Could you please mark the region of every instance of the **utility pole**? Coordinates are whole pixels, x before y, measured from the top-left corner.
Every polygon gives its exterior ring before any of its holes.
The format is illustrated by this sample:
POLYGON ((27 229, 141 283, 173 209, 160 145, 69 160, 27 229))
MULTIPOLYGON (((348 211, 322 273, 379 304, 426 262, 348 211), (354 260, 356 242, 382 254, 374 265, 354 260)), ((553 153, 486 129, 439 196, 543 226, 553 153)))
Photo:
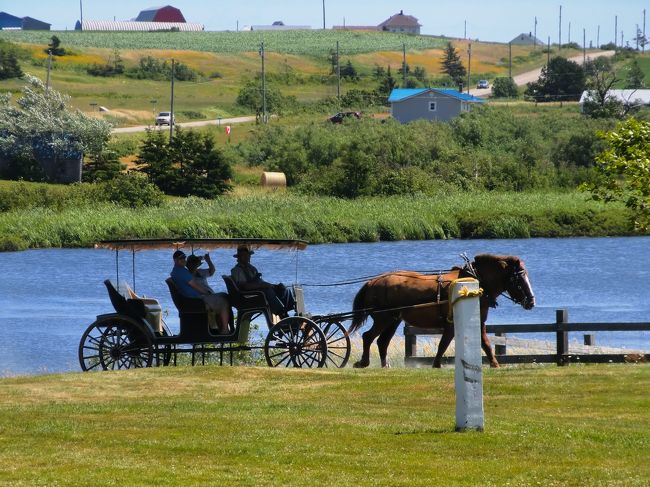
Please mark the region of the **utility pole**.
POLYGON ((551 45, 550 40, 550 36, 548 36, 547 53, 547 68, 550 63, 550 47, 551 45))
POLYGON ((562 44, 561 40, 562 38, 562 7, 560 4, 559 11, 559 36, 558 49, 561 50, 562 44))
POLYGON ((597 30, 597 37, 596 48, 600 49, 600 44, 599 40, 600 34, 600 25, 598 25, 597 30))
POLYGON ((403 80, 402 88, 406 88, 407 67, 406 62, 406 50, 405 43, 403 43, 403 64, 402 68, 403 80))
POLYGON ((467 91, 468 95, 470 91, 470 87, 471 67, 471 44, 472 43, 468 44, 468 64, 467 91))
POLYGON ((80 0, 80 30, 83 31, 83 9, 82 0, 80 0))
POLYGON ((586 64, 586 31, 583 27, 583 68, 586 64))
POLYGON ((639 49, 639 35, 640 33, 639 26, 640 25, 636 24, 636 50, 638 53, 639 49))
POLYGON ((467 22, 465 19, 464 24, 464 39, 467 39, 467 22))
POLYGON ((615 20, 614 39, 615 50, 616 52, 617 44, 617 35, 618 31, 617 22, 617 16, 615 16, 615 20))
POLYGON ((336 57, 337 69, 337 99, 341 100, 340 99, 340 84, 341 80, 340 71, 340 56, 339 45, 339 41, 337 41, 336 46, 336 57))
MULTIPOLYGON (((643 12, 643 36, 644 40, 645 40, 646 28, 645 30, 646 24, 646 9, 644 9, 643 12)), ((642 46, 642 52, 645 52, 645 41, 644 42, 642 46)))
POLYGON ((48 63, 47 68, 46 87, 46 91, 49 91, 50 80, 50 76, 52 61, 52 50, 48 48, 48 63))
POLYGON ((263 123, 267 123, 267 116, 266 93, 265 70, 265 56, 264 43, 262 40, 260 51, 259 51, 261 56, 262 62, 262 102, 263 100, 262 109, 263 109, 262 118, 263 123))
POLYGON ((323 0, 322 4, 323 16, 323 30, 327 29, 326 28, 326 24, 325 7, 325 0, 323 0))
POLYGON ((171 92, 170 115, 170 144, 173 138, 174 122, 175 122, 174 117, 174 90, 175 68, 175 61, 176 60, 172 59, 171 70, 171 92))
POLYGON ((534 22, 534 49, 536 49, 537 33, 536 34, 537 28, 537 18, 535 15, 534 22))

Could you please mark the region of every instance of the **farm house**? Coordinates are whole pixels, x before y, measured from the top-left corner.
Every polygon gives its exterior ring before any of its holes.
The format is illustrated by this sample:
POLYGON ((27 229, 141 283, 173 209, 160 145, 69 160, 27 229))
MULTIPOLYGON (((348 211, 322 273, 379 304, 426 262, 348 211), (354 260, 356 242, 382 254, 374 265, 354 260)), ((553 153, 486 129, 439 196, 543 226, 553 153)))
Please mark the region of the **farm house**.
POLYGON ((413 16, 404 14, 402 10, 399 13, 392 16, 378 26, 379 30, 397 33, 406 33, 418 35, 420 34, 420 30, 421 24, 419 24, 418 19, 413 16))
POLYGON ((474 103, 485 103, 483 99, 453 89, 435 88, 422 88, 420 89, 393 89, 388 99, 391 106, 391 116, 401 123, 406 123, 416 120, 422 119, 434 121, 448 121, 464 112, 469 112, 474 103))
POLYGON ((50 30, 51 24, 29 17, 18 17, 4 12, 0 12, 0 30, 50 30))

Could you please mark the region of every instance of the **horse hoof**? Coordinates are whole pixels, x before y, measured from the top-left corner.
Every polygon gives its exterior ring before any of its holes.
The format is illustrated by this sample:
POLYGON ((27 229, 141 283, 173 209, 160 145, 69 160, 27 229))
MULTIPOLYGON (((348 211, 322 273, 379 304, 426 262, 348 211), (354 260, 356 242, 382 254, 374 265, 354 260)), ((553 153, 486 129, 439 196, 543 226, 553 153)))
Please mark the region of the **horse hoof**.
POLYGON ((500 368, 500 364, 497 362, 492 362, 490 365, 491 368, 500 368))
POLYGON ((432 367, 435 368, 441 368, 441 363, 439 362, 435 362, 435 360, 432 367))
POLYGON ((353 364, 353 368, 364 368, 368 367, 369 364, 360 362, 357 362, 353 364))
POLYGON ((382 368, 391 368, 391 367, 390 363, 384 363, 386 364, 382 364, 382 368))

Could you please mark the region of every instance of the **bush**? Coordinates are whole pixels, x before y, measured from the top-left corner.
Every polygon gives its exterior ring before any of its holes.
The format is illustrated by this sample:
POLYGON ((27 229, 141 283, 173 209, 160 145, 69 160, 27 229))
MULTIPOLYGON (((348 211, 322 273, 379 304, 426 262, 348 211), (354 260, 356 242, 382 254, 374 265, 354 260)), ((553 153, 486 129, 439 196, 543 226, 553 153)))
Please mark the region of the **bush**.
POLYGON ((121 174, 110 180, 100 184, 101 191, 105 196, 106 200, 117 204, 121 206, 136 208, 151 206, 157 207, 162 205, 164 199, 163 194, 154 184, 150 183, 144 175, 132 173, 121 174))
POLYGON ((514 81, 511 77, 499 77, 494 80, 493 85, 492 92, 492 96, 496 98, 517 98, 519 94, 517 86, 514 81))

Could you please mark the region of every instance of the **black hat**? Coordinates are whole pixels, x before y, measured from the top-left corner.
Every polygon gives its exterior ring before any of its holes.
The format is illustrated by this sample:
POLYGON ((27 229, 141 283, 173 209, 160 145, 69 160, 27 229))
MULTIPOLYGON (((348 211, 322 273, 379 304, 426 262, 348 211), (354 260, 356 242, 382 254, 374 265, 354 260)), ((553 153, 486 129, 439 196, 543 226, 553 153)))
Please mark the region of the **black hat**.
POLYGON ((250 249, 245 245, 242 245, 238 246, 236 254, 232 256, 236 258, 238 257, 242 254, 248 253, 250 255, 254 254, 254 251, 250 249))
POLYGON ((179 250, 176 250, 173 254, 173 260, 177 260, 178 258, 185 257, 186 255, 183 251, 179 250))

